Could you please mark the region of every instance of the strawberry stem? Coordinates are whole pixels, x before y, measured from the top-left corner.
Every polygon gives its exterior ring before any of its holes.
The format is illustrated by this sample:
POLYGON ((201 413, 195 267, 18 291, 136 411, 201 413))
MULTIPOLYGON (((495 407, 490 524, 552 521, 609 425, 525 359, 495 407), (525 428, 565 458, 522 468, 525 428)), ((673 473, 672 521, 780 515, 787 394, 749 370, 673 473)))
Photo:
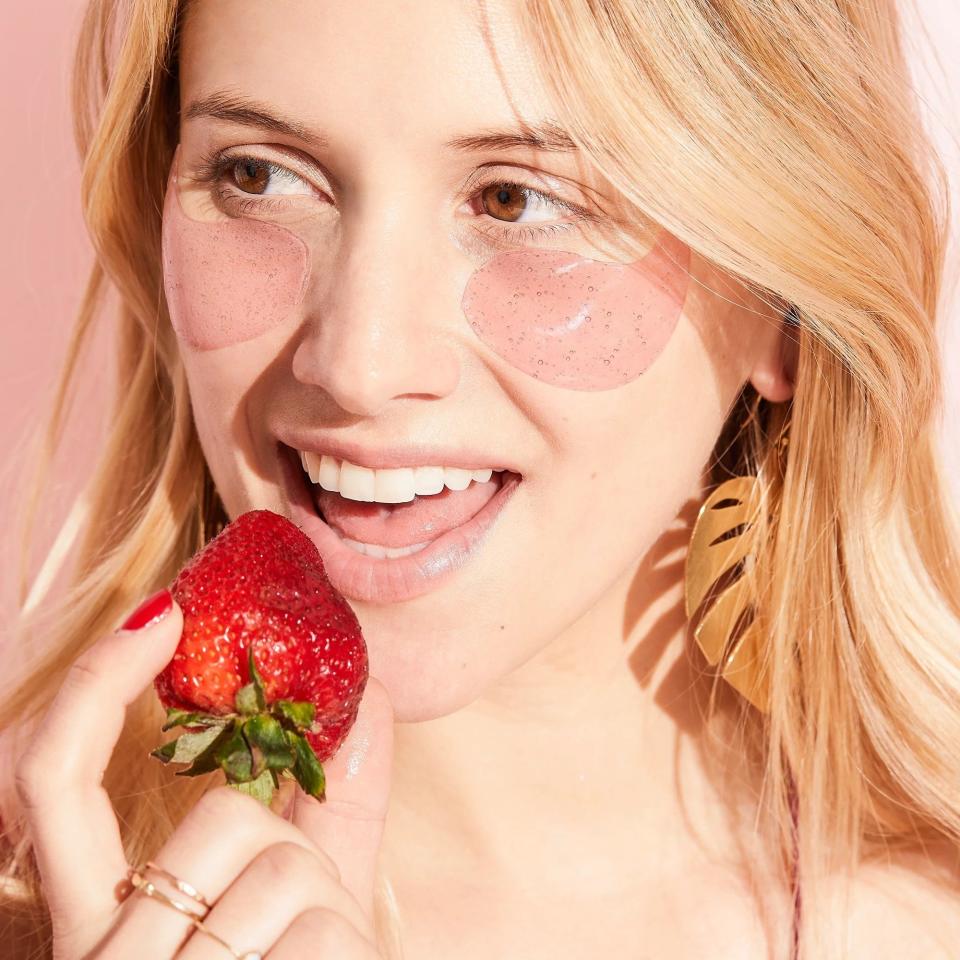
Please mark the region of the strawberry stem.
POLYGON ((269 805, 281 775, 295 778, 305 792, 321 801, 325 800, 325 776, 322 766, 305 735, 314 731, 315 711, 314 704, 281 699, 270 704, 266 699, 262 678, 255 664, 252 647, 247 651, 250 682, 240 689, 235 698, 236 713, 217 715, 172 708, 167 710, 167 718, 162 731, 183 726, 187 731, 153 751, 151 755, 163 762, 189 764, 188 768, 177 772, 179 776, 198 776, 221 768, 229 785, 269 805))

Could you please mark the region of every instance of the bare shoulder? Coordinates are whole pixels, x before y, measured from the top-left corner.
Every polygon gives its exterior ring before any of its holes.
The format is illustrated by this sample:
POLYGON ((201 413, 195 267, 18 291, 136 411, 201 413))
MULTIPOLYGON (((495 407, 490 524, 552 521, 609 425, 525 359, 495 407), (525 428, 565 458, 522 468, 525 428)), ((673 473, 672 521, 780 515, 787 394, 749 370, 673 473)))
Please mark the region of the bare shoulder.
POLYGON ((891 856, 886 862, 865 865, 849 886, 846 935, 849 960, 958 960, 960 956, 960 857, 956 850, 938 849, 920 853, 901 853, 891 856))

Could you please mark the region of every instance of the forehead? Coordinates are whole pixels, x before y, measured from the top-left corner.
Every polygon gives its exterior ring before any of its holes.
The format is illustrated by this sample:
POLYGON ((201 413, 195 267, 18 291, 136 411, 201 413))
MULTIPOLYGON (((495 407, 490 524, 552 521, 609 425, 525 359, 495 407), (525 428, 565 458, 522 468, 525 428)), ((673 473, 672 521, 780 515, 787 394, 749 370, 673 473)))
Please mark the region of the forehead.
POLYGON ((254 97, 311 127, 333 131, 345 150, 354 144, 368 150, 373 140, 409 151, 428 147, 478 127, 540 121, 553 115, 511 0, 227 0, 191 0, 183 28, 181 48, 181 97, 185 102, 220 91, 254 97))

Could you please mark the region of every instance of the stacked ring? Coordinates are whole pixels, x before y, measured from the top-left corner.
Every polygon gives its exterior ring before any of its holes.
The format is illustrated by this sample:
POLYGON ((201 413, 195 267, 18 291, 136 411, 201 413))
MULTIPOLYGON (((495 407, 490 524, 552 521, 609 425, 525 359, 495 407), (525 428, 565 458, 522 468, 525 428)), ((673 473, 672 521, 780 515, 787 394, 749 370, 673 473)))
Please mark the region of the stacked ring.
POLYGON ((210 909, 211 905, 207 899, 194 887, 190 884, 178 878, 168 871, 151 861, 147 861, 142 869, 151 870, 163 876, 175 886, 177 890, 196 901, 208 910, 210 909))
POLYGON ((203 896, 198 894, 194 887, 153 864, 149 862, 140 867, 130 870, 129 875, 130 882, 136 891, 158 901, 195 921, 202 920, 210 910, 210 905, 203 896), (203 907, 203 911, 196 911, 187 904, 168 895, 158 888, 146 875, 148 870, 153 870, 163 875, 167 879, 180 891, 200 903, 203 907))
POLYGON ((237 960, 263 960, 263 953, 255 950, 240 953, 222 938, 204 925, 203 920, 211 910, 211 903, 193 885, 179 878, 151 861, 147 861, 144 865, 129 871, 129 880, 135 891, 154 899, 188 918, 195 929, 217 942, 237 960), (155 872, 164 878, 178 891, 202 906, 202 911, 194 910, 187 904, 170 896, 159 889, 147 876, 148 871, 155 872))

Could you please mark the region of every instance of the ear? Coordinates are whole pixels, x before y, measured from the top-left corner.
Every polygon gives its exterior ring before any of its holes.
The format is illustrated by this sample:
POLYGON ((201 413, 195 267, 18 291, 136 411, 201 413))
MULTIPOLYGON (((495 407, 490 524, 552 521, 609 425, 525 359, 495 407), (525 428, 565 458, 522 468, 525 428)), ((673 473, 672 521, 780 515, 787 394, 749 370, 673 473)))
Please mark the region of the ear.
POLYGON ((771 402, 778 403, 786 401, 793 397, 799 346, 799 328, 792 320, 794 314, 788 310, 778 322, 771 318, 764 319, 758 326, 753 363, 748 380, 761 396, 771 402))

